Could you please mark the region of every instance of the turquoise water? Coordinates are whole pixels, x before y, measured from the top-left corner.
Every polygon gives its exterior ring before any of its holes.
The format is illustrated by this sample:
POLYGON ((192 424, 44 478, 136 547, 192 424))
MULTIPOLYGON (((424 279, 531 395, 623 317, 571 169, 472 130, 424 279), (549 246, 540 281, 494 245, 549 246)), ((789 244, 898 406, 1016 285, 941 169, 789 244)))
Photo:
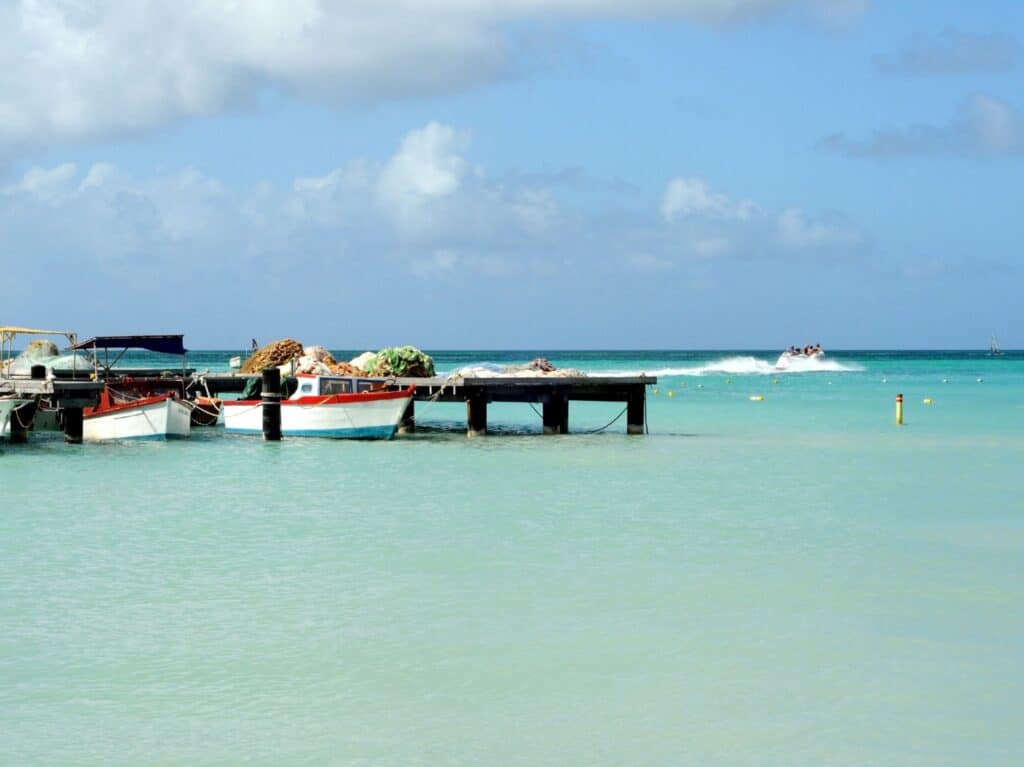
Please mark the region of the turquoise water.
MULTIPOLYGON (((0 444, 0 764, 37 765, 565 765, 1019 765, 1024 758, 1020 708, 1024 684, 1024 354, 995 359, 968 353, 856 353, 829 355, 837 370, 792 374, 768 372, 776 354, 752 352, 544 353, 557 364, 593 371, 657 372, 662 378, 648 401, 649 437, 627 437, 622 419, 601 434, 543 437, 538 416, 526 405, 491 406, 494 435, 465 439, 463 409, 455 405, 419 406, 420 433, 385 444, 288 439, 278 445, 204 429, 187 442, 67 446, 57 436, 34 435, 28 446, 0 444), (895 393, 906 397, 906 425, 894 426, 895 393)), ((578 431, 602 427, 622 410, 616 404, 572 406, 569 427, 578 431)), ((439 369, 475 362, 525 361, 542 352, 436 354, 439 369)), ((223 367, 229 353, 192 353, 194 367, 223 367)))

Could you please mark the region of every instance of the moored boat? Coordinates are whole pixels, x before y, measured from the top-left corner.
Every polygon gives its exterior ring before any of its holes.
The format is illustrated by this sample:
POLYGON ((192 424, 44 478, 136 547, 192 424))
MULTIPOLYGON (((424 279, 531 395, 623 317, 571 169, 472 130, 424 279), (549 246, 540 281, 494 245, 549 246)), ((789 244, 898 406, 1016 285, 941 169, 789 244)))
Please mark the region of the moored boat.
MULTIPOLYGON (((389 439, 394 436, 403 415, 413 396, 414 387, 394 390, 380 388, 382 383, 364 379, 311 375, 299 375, 299 387, 292 396, 281 401, 281 432, 283 436, 318 437, 349 439, 389 439)), ((260 399, 223 400, 222 407, 226 432, 241 434, 262 434, 263 407, 260 399)))
POLYGON ((131 400, 121 400, 107 387, 101 395, 100 403, 94 408, 87 408, 83 414, 83 439, 89 441, 128 439, 157 439, 190 437, 190 423, 192 407, 169 393, 131 400))
POLYGON ((192 407, 191 414, 191 422, 193 426, 209 427, 216 426, 219 422, 221 411, 221 400, 213 397, 197 396, 191 403, 192 407))
POLYGON ((160 439, 190 436, 193 404, 184 400, 184 391, 179 379, 164 378, 162 372, 158 375, 119 374, 115 367, 129 349, 137 349, 180 357, 184 371, 186 353, 180 333, 153 335, 98 336, 76 344, 71 349, 91 351, 96 361, 97 372, 107 383, 98 405, 83 412, 83 439, 89 441, 128 439, 160 439), (118 350, 112 361, 109 354, 112 349, 118 350))

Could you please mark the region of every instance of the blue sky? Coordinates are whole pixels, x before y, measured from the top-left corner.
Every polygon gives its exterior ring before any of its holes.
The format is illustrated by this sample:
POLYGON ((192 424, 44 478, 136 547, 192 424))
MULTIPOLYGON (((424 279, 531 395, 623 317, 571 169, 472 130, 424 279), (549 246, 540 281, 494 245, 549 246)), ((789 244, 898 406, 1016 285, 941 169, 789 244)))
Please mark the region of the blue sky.
POLYGON ((1010 2, 807 0, 565 0, 338 2, 299 0, 244 3, 86 2, 0 2, 0 254, 7 280, 0 323, 63 326, 83 333, 183 331, 194 348, 228 347, 285 336, 347 349, 409 343, 429 348, 778 348, 811 341, 833 348, 983 348, 994 331, 1005 347, 1024 347, 1020 293, 1024 230, 1019 211, 1024 173, 1024 3, 1010 2))

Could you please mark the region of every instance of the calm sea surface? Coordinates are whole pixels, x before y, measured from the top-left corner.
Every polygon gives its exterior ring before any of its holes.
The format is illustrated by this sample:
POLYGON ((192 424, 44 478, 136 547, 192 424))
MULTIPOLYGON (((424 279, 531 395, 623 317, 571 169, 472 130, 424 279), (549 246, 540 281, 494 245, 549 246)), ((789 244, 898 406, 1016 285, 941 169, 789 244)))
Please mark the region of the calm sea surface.
MULTIPOLYGON (((1024 354, 850 352, 833 354, 817 372, 777 374, 774 352, 480 352, 436 353, 440 371, 478 362, 524 362, 542 353, 560 367, 661 376, 648 401, 649 437, 626 437, 624 418, 602 433, 543 437, 539 416, 526 405, 493 405, 489 417, 497 433, 468 441, 459 405, 419 405, 420 432, 387 443, 289 439, 277 444, 200 429, 189 442, 68 445, 57 435, 33 435, 29 445, 0 445, 0 765, 807 765, 1021 765, 1024 759, 1024 354), (906 397, 906 426, 894 426, 895 393, 906 397)), ((604 426, 622 411, 620 404, 573 404, 569 427, 579 432, 604 426)), ((194 352, 191 366, 223 370, 232 352, 194 352)))

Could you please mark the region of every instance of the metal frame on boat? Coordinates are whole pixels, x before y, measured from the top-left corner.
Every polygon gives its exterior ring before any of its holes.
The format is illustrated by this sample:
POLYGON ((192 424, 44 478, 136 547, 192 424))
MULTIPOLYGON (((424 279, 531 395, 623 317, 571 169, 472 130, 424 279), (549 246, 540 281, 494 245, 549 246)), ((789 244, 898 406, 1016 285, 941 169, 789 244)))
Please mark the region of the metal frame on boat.
POLYGON ((74 350, 87 349, 92 351, 99 365, 99 349, 104 350, 103 377, 107 383, 97 407, 86 409, 83 415, 83 438, 88 441, 123 439, 154 439, 190 436, 193 404, 183 401, 181 394, 175 390, 155 391, 156 383, 145 379, 137 381, 130 377, 114 378, 111 370, 129 349, 139 349, 182 357, 184 370, 187 352, 180 334, 97 336, 72 346, 74 350), (119 350, 111 362, 109 353, 111 349, 119 350))
POLYGON ((12 326, 0 326, 0 375, 5 377, 10 375, 9 368, 14 359, 13 341, 19 335, 42 335, 63 336, 70 342, 71 348, 75 348, 77 341, 77 334, 70 331, 46 330, 12 326))

